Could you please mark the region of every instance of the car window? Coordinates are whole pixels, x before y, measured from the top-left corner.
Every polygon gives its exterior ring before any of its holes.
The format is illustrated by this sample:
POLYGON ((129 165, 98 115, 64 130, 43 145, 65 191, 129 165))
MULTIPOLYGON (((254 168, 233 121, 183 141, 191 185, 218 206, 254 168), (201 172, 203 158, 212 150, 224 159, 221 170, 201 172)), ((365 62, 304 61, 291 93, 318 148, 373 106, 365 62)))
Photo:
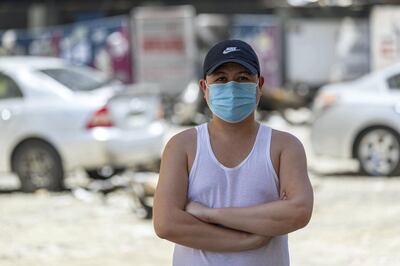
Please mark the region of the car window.
POLYGON ((0 99, 18 98, 22 97, 22 93, 18 86, 11 78, 6 75, 2 73, 0 73, 0 99))
POLYGON ((398 74, 393 76, 392 76, 387 79, 388 87, 391 89, 400 89, 400 74, 398 74))
POLYGON ((89 68, 83 67, 62 67, 59 68, 43 69, 39 71, 43 73, 54 79, 65 86, 74 91, 88 91, 96 89, 108 84, 115 80, 108 77, 108 76, 99 71, 96 71, 89 68))

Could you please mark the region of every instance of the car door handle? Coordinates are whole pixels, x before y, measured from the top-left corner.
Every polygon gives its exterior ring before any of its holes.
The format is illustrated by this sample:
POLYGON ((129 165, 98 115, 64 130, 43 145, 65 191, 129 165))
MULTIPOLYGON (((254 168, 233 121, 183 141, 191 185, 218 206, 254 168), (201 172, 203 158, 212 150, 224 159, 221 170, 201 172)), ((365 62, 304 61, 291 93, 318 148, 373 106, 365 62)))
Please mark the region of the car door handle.
POLYGON ((0 119, 3 121, 7 121, 11 119, 12 118, 12 114, 11 110, 10 110, 6 108, 7 109, 1 109, 0 112, 0 119))

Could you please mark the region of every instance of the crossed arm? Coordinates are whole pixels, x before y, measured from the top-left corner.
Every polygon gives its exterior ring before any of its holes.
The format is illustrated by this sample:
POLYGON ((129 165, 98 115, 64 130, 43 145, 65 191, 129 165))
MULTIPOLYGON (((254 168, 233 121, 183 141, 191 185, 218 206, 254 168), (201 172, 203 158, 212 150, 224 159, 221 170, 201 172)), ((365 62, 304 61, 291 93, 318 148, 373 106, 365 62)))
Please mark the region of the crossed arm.
POLYGON ((304 150, 299 142, 293 141, 294 144, 288 145, 289 149, 281 151, 280 178, 282 199, 278 201, 245 208, 231 208, 211 209, 196 203, 187 203, 187 188, 188 184, 187 155, 185 148, 193 139, 193 132, 186 131, 172 138, 165 148, 162 160, 159 182, 157 187, 154 204, 154 227, 158 236, 176 243, 198 249, 219 252, 240 251, 258 248, 268 243, 272 236, 283 234, 296 230, 306 225, 311 216, 312 204, 312 189, 307 175, 304 150), (225 226, 223 227, 217 226, 216 224, 225 226))
POLYGON ((154 226, 156 234, 161 238, 171 241, 178 244, 198 249, 219 252, 231 252, 254 249, 267 244, 270 238, 249 233, 221 227, 202 221, 185 211, 185 207, 187 203, 187 188, 188 184, 187 157, 185 149, 186 143, 190 143, 191 132, 185 131, 172 138, 166 146, 163 155, 159 180, 154 201, 154 226))
POLYGON ((307 167, 304 149, 300 142, 292 136, 287 136, 285 148, 281 152, 279 174, 280 178, 281 200, 254 206, 242 208, 228 208, 212 209, 195 202, 190 202, 185 209, 194 216, 207 223, 223 225, 225 227, 265 236, 274 236, 289 233, 306 226, 311 217, 313 202, 313 191, 307 173, 307 167))

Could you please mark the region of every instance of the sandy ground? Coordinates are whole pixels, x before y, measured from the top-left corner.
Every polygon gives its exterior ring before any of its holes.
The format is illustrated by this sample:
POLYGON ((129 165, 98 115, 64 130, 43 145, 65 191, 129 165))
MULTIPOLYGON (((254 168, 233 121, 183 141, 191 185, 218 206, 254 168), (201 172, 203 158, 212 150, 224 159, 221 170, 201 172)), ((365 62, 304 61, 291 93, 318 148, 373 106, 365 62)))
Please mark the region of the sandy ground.
MULTIPOLYGON (((173 244, 155 237, 151 221, 140 219, 134 215, 131 196, 124 191, 112 192, 104 201, 101 195, 78 190, 73 193, 51 193, 40 191, 34 194, 10 193, 0 193, 0 266, 56 266, 96 266, 117 265, 121 266, 136 265, 171 265, 173 244)), ((351 167, 330 161, 323 161, 310 157, 310 174, 315 192, 315 206, 312 220, 306 228, 289 235, 292 266, 335 266, 339 265, 362 266, 393 266, 400 265, 400 188, 400 178, 376 178, 360 177, 350 171, 351 167)), ((290 131, 302 138, 308 150, 307 128, 290 128, 290 131)), ((14 183, 13 177, 8 176, 0 183, 0 187, 14 183)), ((282 124, 277 123, 277 128, 285 128, 282 124)))

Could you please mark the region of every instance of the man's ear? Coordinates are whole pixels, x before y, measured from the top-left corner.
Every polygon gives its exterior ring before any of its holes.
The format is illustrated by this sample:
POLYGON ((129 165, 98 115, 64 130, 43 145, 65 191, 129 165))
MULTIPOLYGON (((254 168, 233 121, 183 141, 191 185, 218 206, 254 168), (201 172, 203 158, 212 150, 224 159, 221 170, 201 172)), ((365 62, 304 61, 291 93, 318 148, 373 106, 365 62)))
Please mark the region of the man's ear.
POLYGON ((206 93, 207 87, 206 80, 204 79, 200 79, 199 83, 199 87, 202 91, 203 92, 203 96, 206 97, 206 93))
POLYGON ((263 86, 265 81, 263 76, 259 76, 258 86, 261 91, 262 86, 263 86))
POLYGON ((259 76, 258 84, 257 99, 257 105, 259 104, 262 94, 262 87, 264 84, 264 78, 263 76, 259 76))

